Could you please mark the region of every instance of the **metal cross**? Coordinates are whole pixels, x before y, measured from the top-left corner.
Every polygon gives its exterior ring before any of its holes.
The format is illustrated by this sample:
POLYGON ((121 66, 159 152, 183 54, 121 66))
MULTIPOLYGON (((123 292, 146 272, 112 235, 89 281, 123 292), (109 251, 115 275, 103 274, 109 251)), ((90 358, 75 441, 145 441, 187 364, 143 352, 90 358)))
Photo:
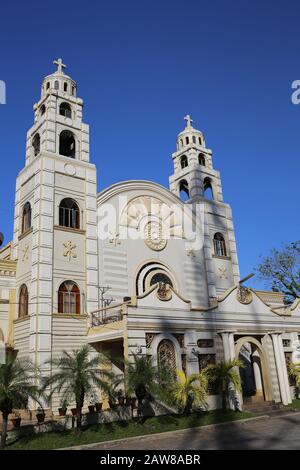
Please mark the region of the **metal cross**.
POLYGON ((190 115, 187 115, 183 118, 185 119, 187 123, 187 127, 191 127, 191 122, 192 124, 193 120, 190 115))
POLYGON ((65 73, 63 72, 63 68, 67 68, 66 67, 65 63, 64 65, 61 58, 60 58, 56 60, 52 63, 58 66, 57 72, 60 74, 61 74, 65 73))

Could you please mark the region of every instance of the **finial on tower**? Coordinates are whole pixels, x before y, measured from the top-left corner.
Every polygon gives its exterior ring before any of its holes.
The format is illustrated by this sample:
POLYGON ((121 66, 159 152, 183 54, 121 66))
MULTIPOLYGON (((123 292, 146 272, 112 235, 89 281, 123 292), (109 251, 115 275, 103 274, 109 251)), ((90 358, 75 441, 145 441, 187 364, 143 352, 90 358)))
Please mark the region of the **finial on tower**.
POLYGON ((61 58, 60 58, 56 60, 52 63, 58 66, 56 73, 63 74, 64 72, 63 73, 63 68, 67 68, 66 67, 65 63, 64 65, 61 58))
POLYGON ((191 122, 192 124, 193 120, 189 114, 185 116, 184 119, 186 122, 186 127, 192 127, 191 122))

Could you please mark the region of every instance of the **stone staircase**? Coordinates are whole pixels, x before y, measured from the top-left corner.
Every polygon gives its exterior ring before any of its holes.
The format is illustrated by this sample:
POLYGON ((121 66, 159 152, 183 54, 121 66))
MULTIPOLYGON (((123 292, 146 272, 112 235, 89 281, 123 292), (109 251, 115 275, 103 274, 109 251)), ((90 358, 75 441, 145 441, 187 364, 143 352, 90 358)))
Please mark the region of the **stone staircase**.
POLYGON ((280 403, 275 403, 275 401, 269 401, 259 400, 261 401, 256 400, 252 401, 251 399, 244 399, 243 408, 244 411, 247 411, 255 413, 262 413, 276 411, 282 409, 283 405, 280 403))

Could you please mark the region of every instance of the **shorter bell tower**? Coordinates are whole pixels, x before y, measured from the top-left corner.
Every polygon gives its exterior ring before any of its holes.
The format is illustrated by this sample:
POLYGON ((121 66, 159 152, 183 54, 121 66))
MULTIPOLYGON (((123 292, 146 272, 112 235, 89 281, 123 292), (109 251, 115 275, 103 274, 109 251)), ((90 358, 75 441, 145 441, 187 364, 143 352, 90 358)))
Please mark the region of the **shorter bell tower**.
POLYGON ((172 155, 174 166, 174 173, 169 179, 170 190, 179 197, 190 202, 197 200, 199 198, 212 198, 219 202, 223 201, 221 182, 219 172, 214 170, 212 162, 212 151, 206 147, 205 139, 203 133, 192 126, 193 121, 190 115, 185 116, 186 126, 184 130, 177 135, 177 149, 172 155))

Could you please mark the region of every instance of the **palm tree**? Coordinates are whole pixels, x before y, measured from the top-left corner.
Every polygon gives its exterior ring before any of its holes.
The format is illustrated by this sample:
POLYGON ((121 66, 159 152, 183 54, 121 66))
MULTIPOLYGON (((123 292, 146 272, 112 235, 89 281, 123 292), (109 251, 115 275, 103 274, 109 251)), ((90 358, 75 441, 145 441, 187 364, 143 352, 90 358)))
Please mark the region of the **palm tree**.
POLYGON ((296 398, 298 398, 299 391, 300 387, 300 362, 296 363, 290 363, 288 367, 289 376, 293 379, 294 379, 296 395, 296 398))
POLYGON ((239 373, 235 368, 244 367, 242 362, 237 359, 228 361, 221 361, 216 364, 207 366, 207 373, 209 381, 211 381, 216 389, 222 396, 222 408, 224 411, 227 407, 227 398, 229 398, 230 392, 230 384, 236 392, 241 392, 241 381, 239 373))
POLYGON ((70 353, 64 350, 61 357, 47 361, 54 368, 58 370, 49 377, 45 379, 44 385, 44 389, 51 386, 50 399, 55 392, 60 394, 62 401, 70 402, 75 400, 76 406, 77 429, 80 430, 82 421, 82 408, 84 404, 85 397, 93 394, 96 387, 109 393, 109 383, 107 379, 111 379, 112 375, 110 371, 101 369, 101 366, 108 364, 108 360, 105 356, 98 354, 91 359, 89 355, 92 350, 89 345, 83 345, 80 349, 74 350, 70 353))
POLYGON ((208 383, 207 375, 205 370, 197 374, 192 374, 187 376, 184 371, 177 370, 176 374, 177 376, 177 380, 173 386, 172 395, 176 404, 179 408, 188 412, 190 411, 189 404, 191 408, 190 398, 192 397, 193 401, 196 405, 206 406, 207 391, 208 383))
POLYGON ((170 385, 173 380, 172 373, 166 364, 160 363, 158 366, 154 365, 153 360, 151 356, 143 355, 133 354, 133 361, 127 361, 125 369, 125 383, 127 392, 134 392, 138 400, 138 410, 141 414, 142 404, 147 395, 159 398, 164 401, 167 401, 167 390, 169 389, 170 385))
POLYGON ((8 418, 13 409, 27 408, 29 399, 32 399, 40 404, 39 399, 40 392, 37 385, 35 384, 35 380, 37 377, 37 370, 31 362, 27 359, 18 359, 15 357, 8 356, 5 364, 0 364, 0 410, 2 414, 2 422, 1 445, 2 449, 5 446, 7 435, 8 418))

